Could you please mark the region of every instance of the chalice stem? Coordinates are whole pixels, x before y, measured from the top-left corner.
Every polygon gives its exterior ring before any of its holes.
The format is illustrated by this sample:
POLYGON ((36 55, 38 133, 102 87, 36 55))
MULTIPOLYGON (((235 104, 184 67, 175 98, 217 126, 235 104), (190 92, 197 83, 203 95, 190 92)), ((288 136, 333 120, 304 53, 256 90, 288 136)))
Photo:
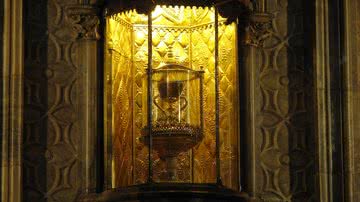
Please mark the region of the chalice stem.
POLYGON ((177 166, 177 158, 175 157, 167 157, 165 160, 166 164, 166 168, 169 182, 170 181, 176 181, 177 179, 177 172, 176 174, 177 166))

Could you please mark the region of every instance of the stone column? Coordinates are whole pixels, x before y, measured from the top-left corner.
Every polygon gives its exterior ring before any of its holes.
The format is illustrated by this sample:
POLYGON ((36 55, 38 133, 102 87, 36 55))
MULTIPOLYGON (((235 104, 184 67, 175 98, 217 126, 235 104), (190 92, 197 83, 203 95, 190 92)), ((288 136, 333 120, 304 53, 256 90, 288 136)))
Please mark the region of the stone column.
POLYGON ((4 12, 3 27, 3 44, 1 54, 2 52, 2 75, 0 87, 2 88, 2 93, 3 93, 1 102, 2 112, 1 116, 2 124, 0 135, 2 145, 1 158, 1 201, 6 202, 22 202, 22 196, 21 192, 22 188, 22 172, 21 168, 22 162, 22 146, 23 103, 23 20, 22 11, 23 5, 22 0, 7 0, 0 2, 3 4, 4 12))
POLYGON ((273 16, 264 12, 254 12, 249 17, 249 19, 243 33, 240 32, 242 42, 242 46, 240 47, 240 55, 241 59, 240 64, 241 96, 241 114, 246 116, 241 117, 245 134, 241 134, 241 146, 246 148, 240 150, 244 153, 240 156, 246 159, 241 160, 246 165, 241 165, 244 174, 241 180, 243 191, 247 193, 249 196, 250 201, 256 201, 257 195, 257 178, 256 163, 257 161, 256 150, 257 116, 260 112, 260 102, 261 97, 260 92, 259 79, 261 64, 261 48, 265 39, 267 38, 271 27, 271 20, 273 16))
POLYGON ((79 97, 77 101, 79 107, 78 109, 80 125, 79 136, 81 147, 81 157, 82 161, 81 172, 80 172, 82 180, 82 195, 85 195, 96 192, 97 184, 97 169, 98 164, 97 153, 99 149, 97 141, 98 136, 103 134, 99 132, 98 128, 99 124, 102 120, 98 119, 98 111, 100 106, 98 106, 98 98, 100 94, 99 81, 103 80, 99 77, 99 68, 102 67, 102 61, 99 49, 102 48, 101 43, 99 43, 100 38, 99 30, 100 20, 99 16, 100 10, 94 6, 86 5, 72 5, 65 8, 65 13, 68 24, 73 30, 76 30, 76 35, 77 47, 72 54, 74 53, 76 66, 78 67, 79 79, 77 86, 79 97))
POLYGON ((344 70, 344 82, 342 91, 344 92, 344 141, 343 139, 344 147, 344 159, 345 197, 345 201, 352 202, 360 201, 360 192, 359 188, 360 182, 360 149, 358 146, 360 143, 360 67, 360 15, 358 11, 360 8, 360 1, 343 0, 344 10, 344 57, 342 61, 344 70))

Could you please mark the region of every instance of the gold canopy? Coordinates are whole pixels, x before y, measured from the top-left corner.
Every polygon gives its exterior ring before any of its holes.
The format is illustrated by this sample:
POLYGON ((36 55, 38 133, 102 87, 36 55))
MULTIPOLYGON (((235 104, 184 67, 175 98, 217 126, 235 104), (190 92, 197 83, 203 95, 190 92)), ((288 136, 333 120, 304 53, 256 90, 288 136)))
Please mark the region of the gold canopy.
POLYGON ((105 6, 107 9, 107 15, 112 15, 123 11, 135 9, 139 14, 144 14, 148 13, 154 9, 156 5, 179 6, 193 6, 202 7, 202 6, 206 7, 214 5, 223 5, 219 7, 219 13, 227 17, 232 16, 238 16, 244 13, 247 9, 249 5, 251 0, 105 0, 105 6), (222 6, 226 4, 230 6, 222 6))

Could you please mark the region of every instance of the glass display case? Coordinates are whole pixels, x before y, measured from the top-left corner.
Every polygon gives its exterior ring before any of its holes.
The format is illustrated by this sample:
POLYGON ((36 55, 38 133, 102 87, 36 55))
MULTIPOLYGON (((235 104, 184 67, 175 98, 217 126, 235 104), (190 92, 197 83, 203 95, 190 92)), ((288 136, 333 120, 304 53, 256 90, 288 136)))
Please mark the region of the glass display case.
POLYGON ((120 1, 120 3, 109 4, 106 17, 105 42, 105 189, 126 189, 136 186, 166 186, 175 189, 181 186, 200 187, 212 189, 222 187, 235 195, 240 192, 239 127, 239 82, 237 25, 235 21, 230 21, 219 13, 217 6, 218 1, 176 1, 120 1))

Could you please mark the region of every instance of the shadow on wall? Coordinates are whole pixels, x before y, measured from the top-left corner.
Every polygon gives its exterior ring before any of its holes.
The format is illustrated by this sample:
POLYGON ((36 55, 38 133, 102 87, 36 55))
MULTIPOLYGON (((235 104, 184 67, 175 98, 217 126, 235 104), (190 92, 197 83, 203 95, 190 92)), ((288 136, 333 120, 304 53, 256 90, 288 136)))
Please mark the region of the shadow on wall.
POLYGON ((44 202, 48 200, 46 194, 49 188, 47 167, 48 167, 47 161, 49 157, 46 152, 48 143, 47 139, 49 121, 47 113, 49 108, 48 91, 48 80, 47 76, 48 58, 48 42, 49 38, 48 31, 48 9, 46 0, 37 0, 35 1, 24 1, 24 30, 25 36, 24 46, 25 50, 24 75, 24 108, 23 163, 23 194, 24 201, 33 201, 44 202))
POLYGON ((312 201, 316 200, 316 189, 315 185, 316 179, 315 165, 316 155, 315 144, 316 138, 315 133, 314 98, 314 89, 313 76, 314 72, 313 65, 313 47, 312 37, 314 17, 313 4, 301 1, 288 0, 287 13, 287 41, 286 45, 287 55, 287 76, 288 106, 289 104, 288 119, 285 124, 288 130, 288 156, 284 157, 283 161, 288 161, 290 172, 290 181, 291 201, 312 201))
POLYGON ((34 202, 57 201, 71 202, 75 200, 79 193, 81 183, 80 168, 80 139, 78 113, 79 109, 78 101, 81 96, 77 87, 77 83, 79 76, 75 61, 78 45, 74 40, 71 29, 66 22, 64 5, 69 4, 75 4, 76 0, 25 0, 24 4, 25 54, 24 108, 23 184, 24 201, 34 202))
MULTIPOLYGON (((297 201, 301 202, 310 201, 317 201, 315 163, 316 159, 315 142, 314 99, 312 41, 313 28, 311 22, 313 22, 313 5, 295 0, 272 1, 268 0, 266 4, 266 11, 274 15, 271 26, 262 47, 256 48, 255 59, 260 68, 255 70, 259 80, 254 85, 261 85, 255 91, 255 106, 257 111, 256 124, 255 150, 256 159, 255 169, 256 175, 255 198, 260 201, 297 201)), ((246 179, 246 170, 242 169, 242 177, 246 179)), ((245 189, 252 189, 251 185, 244 183, 245 189)), ((250 151, 242 147, 242 155, 250 151)), ((243 119, 243 129, 248 127, 243 119)), ((240 103, 247 103, 242 99, 240 103)), ((242 165, 246 165, 246 162, 242 161, 242 165)), ((246 134, 243 130, 240 134, 246 134)))

